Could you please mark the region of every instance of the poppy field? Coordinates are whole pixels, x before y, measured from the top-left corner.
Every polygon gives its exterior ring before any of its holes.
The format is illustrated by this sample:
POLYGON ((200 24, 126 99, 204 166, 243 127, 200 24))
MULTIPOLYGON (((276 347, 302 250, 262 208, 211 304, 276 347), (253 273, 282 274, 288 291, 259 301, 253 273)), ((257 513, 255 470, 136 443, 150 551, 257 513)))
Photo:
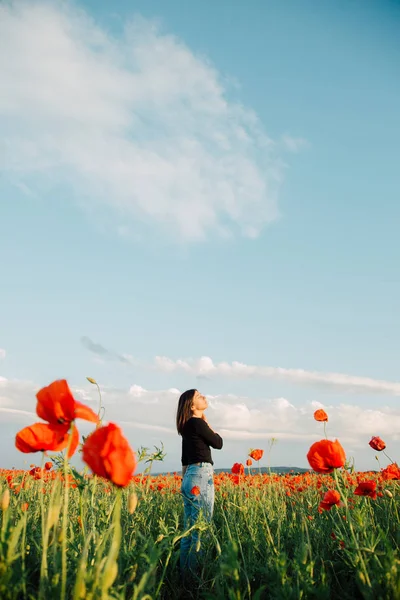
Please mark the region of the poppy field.
MULTIPOLYGON (((215 474, 215 505, 211 526, 200 516, 195 526, 200 532, 201 571, 183 584, 179 571, 179 541, 191 531, 183 531, 183 507, 180 495, 181 474, 151 475, 152 465, 164 457, 163 449, 137 448, 134 453, 117 424, 102 424, 100 403, 98 414, 74 400, 65 380, 41 389, 37 396, 37 414, 43 421, 20 430, 14 443, 22 453, 37 452, 38 460, 29 470, 0 470, 0 599, 102 599, 202 598, 255 599, 339 598, 400 599, 400 522, 399 518, 400 468, 388 455, 385 442, 377 436, 367 441, 365 451, 371 453, 371 463, 379 454, 380 471, 356 472, 339 440, 331 441, 326 435, 328 416, 322 409, 314 414, 316 428, 322 427, 321 440, 311 445, 307 454, 310 472, 281 474, 260 471, 264 449, 253 449, 227 472, 215 474), (93 422, 93 432, 81 442, 75 421, 82 418, 93 422), (85 468, 79 472, 68 461, 75 452, 80 452, 85 468)), ((193 501, 198 501, 198 490, 192 489, 193 501)))

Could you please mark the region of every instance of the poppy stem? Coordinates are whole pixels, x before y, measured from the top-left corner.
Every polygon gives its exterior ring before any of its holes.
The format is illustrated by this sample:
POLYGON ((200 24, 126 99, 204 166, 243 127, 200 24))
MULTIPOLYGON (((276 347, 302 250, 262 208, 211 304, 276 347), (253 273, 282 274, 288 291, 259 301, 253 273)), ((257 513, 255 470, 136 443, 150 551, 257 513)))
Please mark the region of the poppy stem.
MULTIPOLYGON (((47 553, 46 534, 45 518, 44 505, 44 496, 43 491, 40 495, 41 519, 41 526, 43 545, 42 552, 40 573, 39 594, 39 600, 45 597, 44 591, 44 587, 48 577, 47 553)), ((41 483, 43 487, 43 478, 44 468, 45 454, 43 451, 42 455, 41 472, 40 470, 41 483)))
POLYGON ((68 441, 68 445, 64 457, 64 493, 63 512, 61 537, 61 546, 62 550, 61 563, 61 594, 60 596, 61 600, 66 600, 67 570, 67 532, 68 510, 69 490, 68 467, 68 457, 72 441, 75 425, 73 422, 72 425, 68 441))
POLYGON ((352 521, 352 517, 350 514, 348 500, 346 491, 346 483, 343 476, 343 472, 340 471, 342 486, 340 486, 338 478, 338 470, 336 467, 334 470, 334 476, 338 491, 343 499, 343 502, 345 506, 346 516, 346 522, 348 523, 351 534, 353 539, 354 545, 357 551, 359 558, 360 563, 366 583, 370 589, 371 587, 371 583, 367 568, 361 551, 359 545, 353 526, 352 521))
POLYGON ((104 567, 101 583, 101 588, 102 598, 108 597, 108 590, 114 582, 118 574, 118 563, 117 561, 122 537, 121 520, 122 488, 116 488, 116 498, 113 511, 112 532, 111 543, 108 555, 104 567))
POLYGON ((99 404, 98 417, 99 421, 96 428, 100 427, 101 425, 102 420, 101 413, 103 407, 102 406, 102 397, 100 388, 97 382, 95 384, 97 387, 99 395, 99 404))
POLYGON ((396 462, 392 460, 384 450, 383 449, 383 454, 388 458, 391 463, 392 463, 396 462))

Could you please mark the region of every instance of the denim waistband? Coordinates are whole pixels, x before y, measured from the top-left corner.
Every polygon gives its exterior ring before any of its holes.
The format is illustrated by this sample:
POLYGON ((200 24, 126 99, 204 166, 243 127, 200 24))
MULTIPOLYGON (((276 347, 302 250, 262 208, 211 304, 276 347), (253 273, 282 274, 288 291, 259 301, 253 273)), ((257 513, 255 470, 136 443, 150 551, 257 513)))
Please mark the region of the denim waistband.
POLYGON ((188 469, 191 467, 208 467, 212 469, 213 467, 213 465, 211 463, 207 462, 201 462, 197 463, 194 463, 190 464, 185 468, 188 469))

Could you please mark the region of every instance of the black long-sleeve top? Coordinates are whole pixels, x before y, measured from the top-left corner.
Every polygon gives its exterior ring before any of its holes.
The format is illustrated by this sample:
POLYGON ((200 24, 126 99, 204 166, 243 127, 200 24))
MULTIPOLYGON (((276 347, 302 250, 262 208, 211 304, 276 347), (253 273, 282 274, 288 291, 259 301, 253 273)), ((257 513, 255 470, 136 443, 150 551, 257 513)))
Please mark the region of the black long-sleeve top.
POLYGON ((192 417, 185 423, 182 434, 182 465, 185 466, 199 462, 207 462, 213 465, 210 447, 217 449, 221 449, 223 445, 223 441, 220 435, 212 431, 208 425, 202 418, 192 417))

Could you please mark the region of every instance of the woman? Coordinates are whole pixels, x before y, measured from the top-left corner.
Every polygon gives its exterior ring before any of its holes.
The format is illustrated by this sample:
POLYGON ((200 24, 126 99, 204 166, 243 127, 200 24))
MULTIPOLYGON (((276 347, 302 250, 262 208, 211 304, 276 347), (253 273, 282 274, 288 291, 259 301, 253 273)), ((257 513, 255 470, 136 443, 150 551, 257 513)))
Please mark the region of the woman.
MULTIPOLYGON (((223 444, 222 438, 210 428, 204 413, 208 405, 206 398, 194 388, 183 393, 180 397, 177 412, 176 423, 178 432, 182 437, 182 473, 183 477, 181 489, 184 506, 184 529, 190 528, 198 518, 201 508, 206 519, 210 522, 213 514, 214 500, 213 464, 210 447, 221 450, 223 444)), ((198 539, 198 532, 194 529, 189 535, 181 539, 180 556, 180 563, 182 575, 187 573, 188 569, 194 571, 197 565, 196 547, 198 539)))

